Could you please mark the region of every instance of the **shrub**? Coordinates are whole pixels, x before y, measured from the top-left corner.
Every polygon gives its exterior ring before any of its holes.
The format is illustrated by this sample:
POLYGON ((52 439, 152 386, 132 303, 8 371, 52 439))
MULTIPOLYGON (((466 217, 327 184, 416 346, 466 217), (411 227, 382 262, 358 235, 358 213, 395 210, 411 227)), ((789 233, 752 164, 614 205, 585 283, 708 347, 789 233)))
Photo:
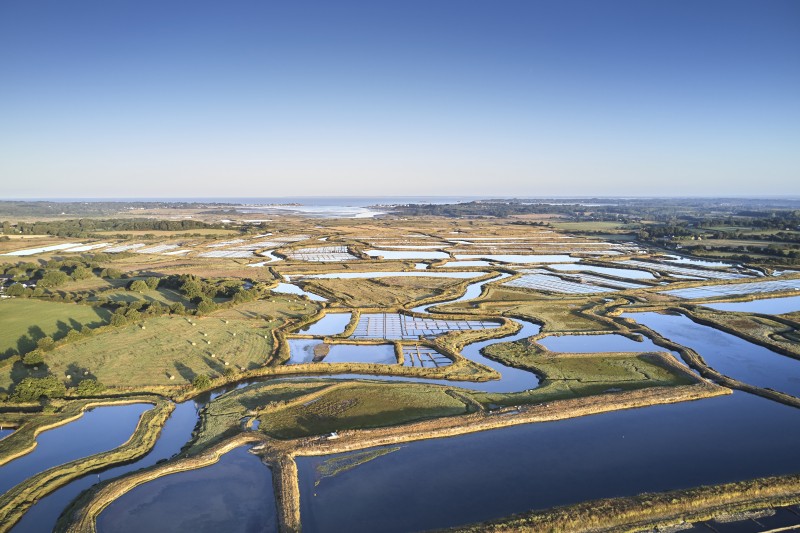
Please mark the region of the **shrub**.
POLYGON ((39 365, 44 363, 44 358, 43 354, 40 349, 36 349, 26 354, 23 358, 23 363, 30 366, 39 365))
POLYGON ((197 389, 205 389, 211 387, 211 379, 207 375, 203 374, 198 374, 194 379, 192 383, 193 387, 197 389))
POLYGON ((82 379, 74 391, 80 396, 92 396, 100 393, 104 391, 106 387, 101 383, 94 379, 82 379))
POLYGON ((37 286, 48 288, 57 287, 64 284, 70 279, 67 274, 59 270, 46 270, 43 275, 37 286))
POLYGON ((149 289, 154 290, 158 287, 160 280, 160 278, 156 277, 148 277, 144 280, 149 289))
POLYGON ((45 336, 37 341, 37 348, 43 351, 48 351, 52 350, 55 346, 55 342, 50 336, 45 336))
POLYGON ((143 292, 147 291, 149 287, 144 281, 140 280, 135 280, 128 285, 128 290, 136 292, 143 292))
POLYGON ((6 295, 17 297, 25 295, 25 288, 19 283, 13 283, 6 291, 6 295))
POLYGON ((47 376, 42 378, 35 378, 31 377, 25 378, 15 387, 12 397, 12 401, 21 403, 26 402, 36 401, 43 397, 48 398, 63 398, 66 394, 66 385, 54 376, 47 376))

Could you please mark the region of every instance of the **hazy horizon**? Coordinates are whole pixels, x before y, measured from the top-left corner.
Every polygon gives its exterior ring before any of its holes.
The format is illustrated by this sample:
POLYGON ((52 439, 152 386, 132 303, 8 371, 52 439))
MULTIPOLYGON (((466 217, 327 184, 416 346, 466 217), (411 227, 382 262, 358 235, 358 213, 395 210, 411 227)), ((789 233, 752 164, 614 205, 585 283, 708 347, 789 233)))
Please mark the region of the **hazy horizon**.
POLYGON ((800 3, 786 0, 750 1, 642 2, 631 0, 508 1, 501 4, 477 1, 296 3, 126 0, 111 3, 95 0, 74 4, 50 0, 0 5, 0 176, 3 198, 186 198, 335 196, 521 198, 588 197, 776 197, 800 195, 800 3))

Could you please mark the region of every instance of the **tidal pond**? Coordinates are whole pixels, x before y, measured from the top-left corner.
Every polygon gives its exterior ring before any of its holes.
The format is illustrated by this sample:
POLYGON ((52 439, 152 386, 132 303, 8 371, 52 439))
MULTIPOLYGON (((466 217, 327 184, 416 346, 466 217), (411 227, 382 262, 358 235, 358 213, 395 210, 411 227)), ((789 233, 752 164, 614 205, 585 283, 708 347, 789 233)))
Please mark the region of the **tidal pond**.
POLYGON ((138 533, 144 531, 190 531, 194 533, 277 531, 277 513, 271 471, 243 446, 223 455, 217 463, 200 469, 187 471, 158 478, 133 489, 110 504, 97 518, 97 532, 138 533))
POLYGON ((635 279, 645 279, 652 280, 656 278, 652 273, 641 270, 606 267, 578 264, 552 264, 547 266, 552 269, 559 271, 584 271, 600 273, 622 278, 635 279))
POLYGON ((717 310, 724 311, 758 313, 776 315, 800 311, 800 296, 766 299, 762 299, 744 302, 716 303, 702 304, 706 307, 717 310))
POLYGON ((581 259, 570 257, 572 256, 561 254, 552 255, 520 254, 467 254, 463 255, 455 255, 456 260, 466 260, 479 259, 509 263, 562 263, 577 262, 581 259))
POLYGON ((406 271, 384 272, 376 271, 378 272, 338 272, 325 274, 307 275, 302 277, 306 279, 370 279, 388 277, 428 277, 451 278, 459 278, 468 279, 485 275, 485 272, 430 272, 406 271))
POLYGON ((622 315, 650 328, 668 339, 694 350, 705 360, 708 365, 723 374, 748 384, 764 388, 769 388, 796 396, 800 396, 800 361, 780 354, 709 326, 700 325, 683 315, 670 315, 649 312, 645 313, 627 313, 622 315))
POLYGON ((138 461, 109 469, 98 474, 89 474, 70 483, 36 502, 11 531, 18 533, 37 531, 52 531, 58 518, 67 505, 82 492, 101 480, 111 479, 136 470, 153 465, 160 460, 168 459, 179 452, 181 448, 190 438, 197 421, 198 405, 191 400, 177 405, 165 424, 153 449, 138 461))
POLYGON ((437 251, 401 250, 388 250, 374 249, 372 250, 366 250, 365 253, 373 258, 381 257, 386 260, 392 260, 397 259, 401 260, 406 259, 446 259, 451 256, 445 252, 437 251))
POLYGON ((493 519, 533 509, 543 509, 597 498, 633 495, 648 491, 662 491, 800 472, 800 412, 794 408, 737 391, 731 396, 613 412, 553 422, 524 425, 444 439, 425 440, 404 444, 402 448, 315 484, 317 465, 330 457, 298 457, 303 530, 309 532, 348 531, 404 532, 447 527, 493 519), (358 502, 358 513, 353 513, 353 502, 358 502))
POLYGON ((98 407, 87 411, 77 420, 41 433, 36 438, 37 446, 31 452, 0 466, 0 495, 28 478, 49 468, 98 453, 113 449, 125 443, 133 433, 142 414, 153 407, 151 404, 133 404, 98 407))
POLYGON ((289 339, 290 358, 287 364, 300 364, 317 362, 326 363, 362 363, 397 364, 397 359, 394 350, 394 346, 390 344, 367 345, 351 344, 327 344, 327 350, 320 351, 318 356, 315 356, 315 347, 323 344, 321 340, 313 339, 289 339))
POLYGON ((336 335, 342 333, 350 321, 353 313, 348 312, 344 313, 326 313, 320 320, 301 329, 298 333, 320 336, 336 335))
POLYGON ((311 301, 327 301, 327 299, 323 297, 310 292, 304 290, 298 286, 290 283, 279 283, 275 288, 271 289, 273 291, 271 292, 287 294, 306 295, 311 301))

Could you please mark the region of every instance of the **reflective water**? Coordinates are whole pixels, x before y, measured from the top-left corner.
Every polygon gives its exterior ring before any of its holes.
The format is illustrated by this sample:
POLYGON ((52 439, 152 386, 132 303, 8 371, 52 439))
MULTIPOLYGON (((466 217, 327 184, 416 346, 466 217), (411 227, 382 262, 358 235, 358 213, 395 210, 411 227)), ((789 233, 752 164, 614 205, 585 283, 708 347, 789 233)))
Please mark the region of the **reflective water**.
POLYGON ((53 467, 70 461, 115 448, 126 442, 134 431, 142 413, 152 408, 151 404, 122 405, 99 407, 86 411, 81 418, 37 435, 37 447, 29 453, 0 466, 0 494, 33 475, 53 467))
POLYGON ((633 319, 677 343, 693 349, 702 356, 708 365, 725 375, 752 385, 776 390, 800 397, 800 362, 711 327, 698 324, 683 315, 668 315, 649 312, 651 313, 628 313, 621 316, 633 319))
POLYGON ((340 272, 323 274, 307 275, 302 277, 308 279, 359 279, 363 278, 367 279, 389 277, 426 277, 455 278, 468 279, 485 275, 483 272, 431 272, 427 271, 423 272, 413 271, 395 271, 393 272, 340 272))
POLYGON ((504 254, 468 254, 464 255, 454 255, 457 260, 468 259, 484 259, 492 261, 497 261, 509 263, 546 263, 551 262, 555 263, 562 262, 578 262, 580 259, 561 254, 551 255, 542 255, 504 254))
POLYGON ((655 276, 649 272, 640 270, 596 266, 592 265, 572 264, 553 264, 548 267, 558 271, 586 271, 600 273, 623 278, 636 279, 655 279, 655 276))
POLYGON ((733 396, 614 412, 554 422, 518 426, 444 439, 424 440, 404 445, 401 449, 324 480, 314 487, 316 465, 328 457, 298 457, 303 530, 309 532, 346 531, 412 531, 453 526, 505 516, 510 514, 605 497, 614 497, 742 480, 756 477, 800 472, 800 411, 753 395, 735 392, 733 396), (358 502, 358 512, 353 512, 353 502, 358 502))
POLYGON ((335 335, 342 333, 351 320, 352 313, 348 312, 344 313, 327 313, 318 321, 301 329, 298 333, 321 336, 335 335))
POLYGON ((365 253, 372 257, 382 257, 386 260, 401 259, 445 259, 451 256, 445 252, 435 251, 405 250, 388 250, 374 249, 372 250, 366 250, 365 253))
POLYGON ((306 295, 311 301, 327 301, 327 299, 323 297, 304 290, 298 286, 290 283, 279 283, 275 288, 271 289, 273 291, 271 292, 287 294, 306 295))
POLYGON ((147 455, 131 464, 119 466, 105 471, 99 474, 90 474, 74 481, 38 501, 23 517, 11 531, 19 533, 28 532, 51 531, 62 511, 84 490, 89 488, 100 480, 111 479, 132 471, 153 465, 160 460, 167 459, 178 453, 183 445, 188 441, 197 422, 197 406, 192 400, 177 405, 164 426, 154 447, 147 455))
MULTIPOLYGON (((397 360, 394 350, 394 346, 390 344, 370 345, 342 344, 330 344, 328 354, 318 362, 331 363, 363 363, 396 364, 397 360)), ((301 364, 314 362, 314 347, 321 344, 321 340, 307 339, 289 339, 290 359, 286 364, 301 364)))
POLYGON ((158 478, 133 489, 110 504, 97 518, 97 532, 140 533, 144 531, 190 531, 194 533, 277 531, 277 513, 273 488, 271 471, 255 456, 242 447, 223 455, 218 463, 196 470, 187 471, 158 478))
POLYGON ((775 315, 800 311, 800 296, 792 296, 794 297, 777 298, 756 300, 745 302, 719 303, 703 304, 704 307, 723 311, 744 312, 768 314, 775 315))

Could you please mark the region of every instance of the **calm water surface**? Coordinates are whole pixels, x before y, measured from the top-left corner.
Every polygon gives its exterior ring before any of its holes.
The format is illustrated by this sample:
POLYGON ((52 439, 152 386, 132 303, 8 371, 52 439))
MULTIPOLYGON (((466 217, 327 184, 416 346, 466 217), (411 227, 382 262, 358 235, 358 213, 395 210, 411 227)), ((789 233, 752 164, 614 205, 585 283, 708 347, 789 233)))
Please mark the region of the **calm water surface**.
POLYGON ((135 488, 110 504, 98 517, 97 528, 98 532, 121 533, 140 533, 144 531, 180 531, 197 533, 277 531, 276 508, 271 472, 259 459, 242 447, 223 455, 218 463, 196 470, 187 471, 158 478, 135 488))
POLYGON ((800 296, 792 296, 792 297, 764 299, 742 302, 707 304, 702 304, 706 307, 717 310, 726 311, 759 313, 775 315, 794 312, 800 310, 800 296))
POLYGON ((348 312, 346 313, 327 313, 318 321, 299 330, 304 334, 323 336, 334 335, 342 333, 350 321, 353 313, 348 312))
POLYGON ((796 396, 800 396, 800 362, 711 327, 698 324, 683 315, 669 315, 654 313, 626 313, 621 316, 633 319, 677 343, 693 349, 702 356, 708 365, 721 373, 733 378, 755 386, 770 388, 796 396))
POLYGON ((290 283, 279 283, 276 287, 272 289, 271 288, 272 292, 288 294, 305 295, 312 301, 327 301, 327 299, 323 297, 304 290, 298 286, 290 283))
POLYGON ((192 400, 177 405, 161 432, 159 438, 151 452, 136 462, 107 470, 99 474, 91 474, 72 482, 37 502, 23 517, 21 521, 11 530, 16 533, 51 531, 62 511, 84 490, 89 488, 100 480, 110 479, 135 470, 153 465, 160 460, 169 458, 179 452, 181 448, 190 438, 197 421, 197 406, 192 400))
POLYGON ((77 459, 116 448, 126 442, 134 431, 142 413, 152 408, 152 404, 131 404, 126 405, 98 407, 87 411, 79 419, 62 426, 41 433, 36 437, 37 445, 33 451, 0 467, 0 494, 4 492, 33 475, 58 465, 77 459))
POLYGON ((331 478, 325 478, 315 487, 316 467, 325 457, 298 457, 303 529, 308 532, 347 531, 408 531, 451 526, 496 518, 523 511, 579 502, 588 499, 629 495, 747 479, 762 476, 800 472, 800 411, 765 399, 738 392, 734 395, 678 404, 621 411, 554 422, 525 425, 451 438, 417 442, 331 478))

